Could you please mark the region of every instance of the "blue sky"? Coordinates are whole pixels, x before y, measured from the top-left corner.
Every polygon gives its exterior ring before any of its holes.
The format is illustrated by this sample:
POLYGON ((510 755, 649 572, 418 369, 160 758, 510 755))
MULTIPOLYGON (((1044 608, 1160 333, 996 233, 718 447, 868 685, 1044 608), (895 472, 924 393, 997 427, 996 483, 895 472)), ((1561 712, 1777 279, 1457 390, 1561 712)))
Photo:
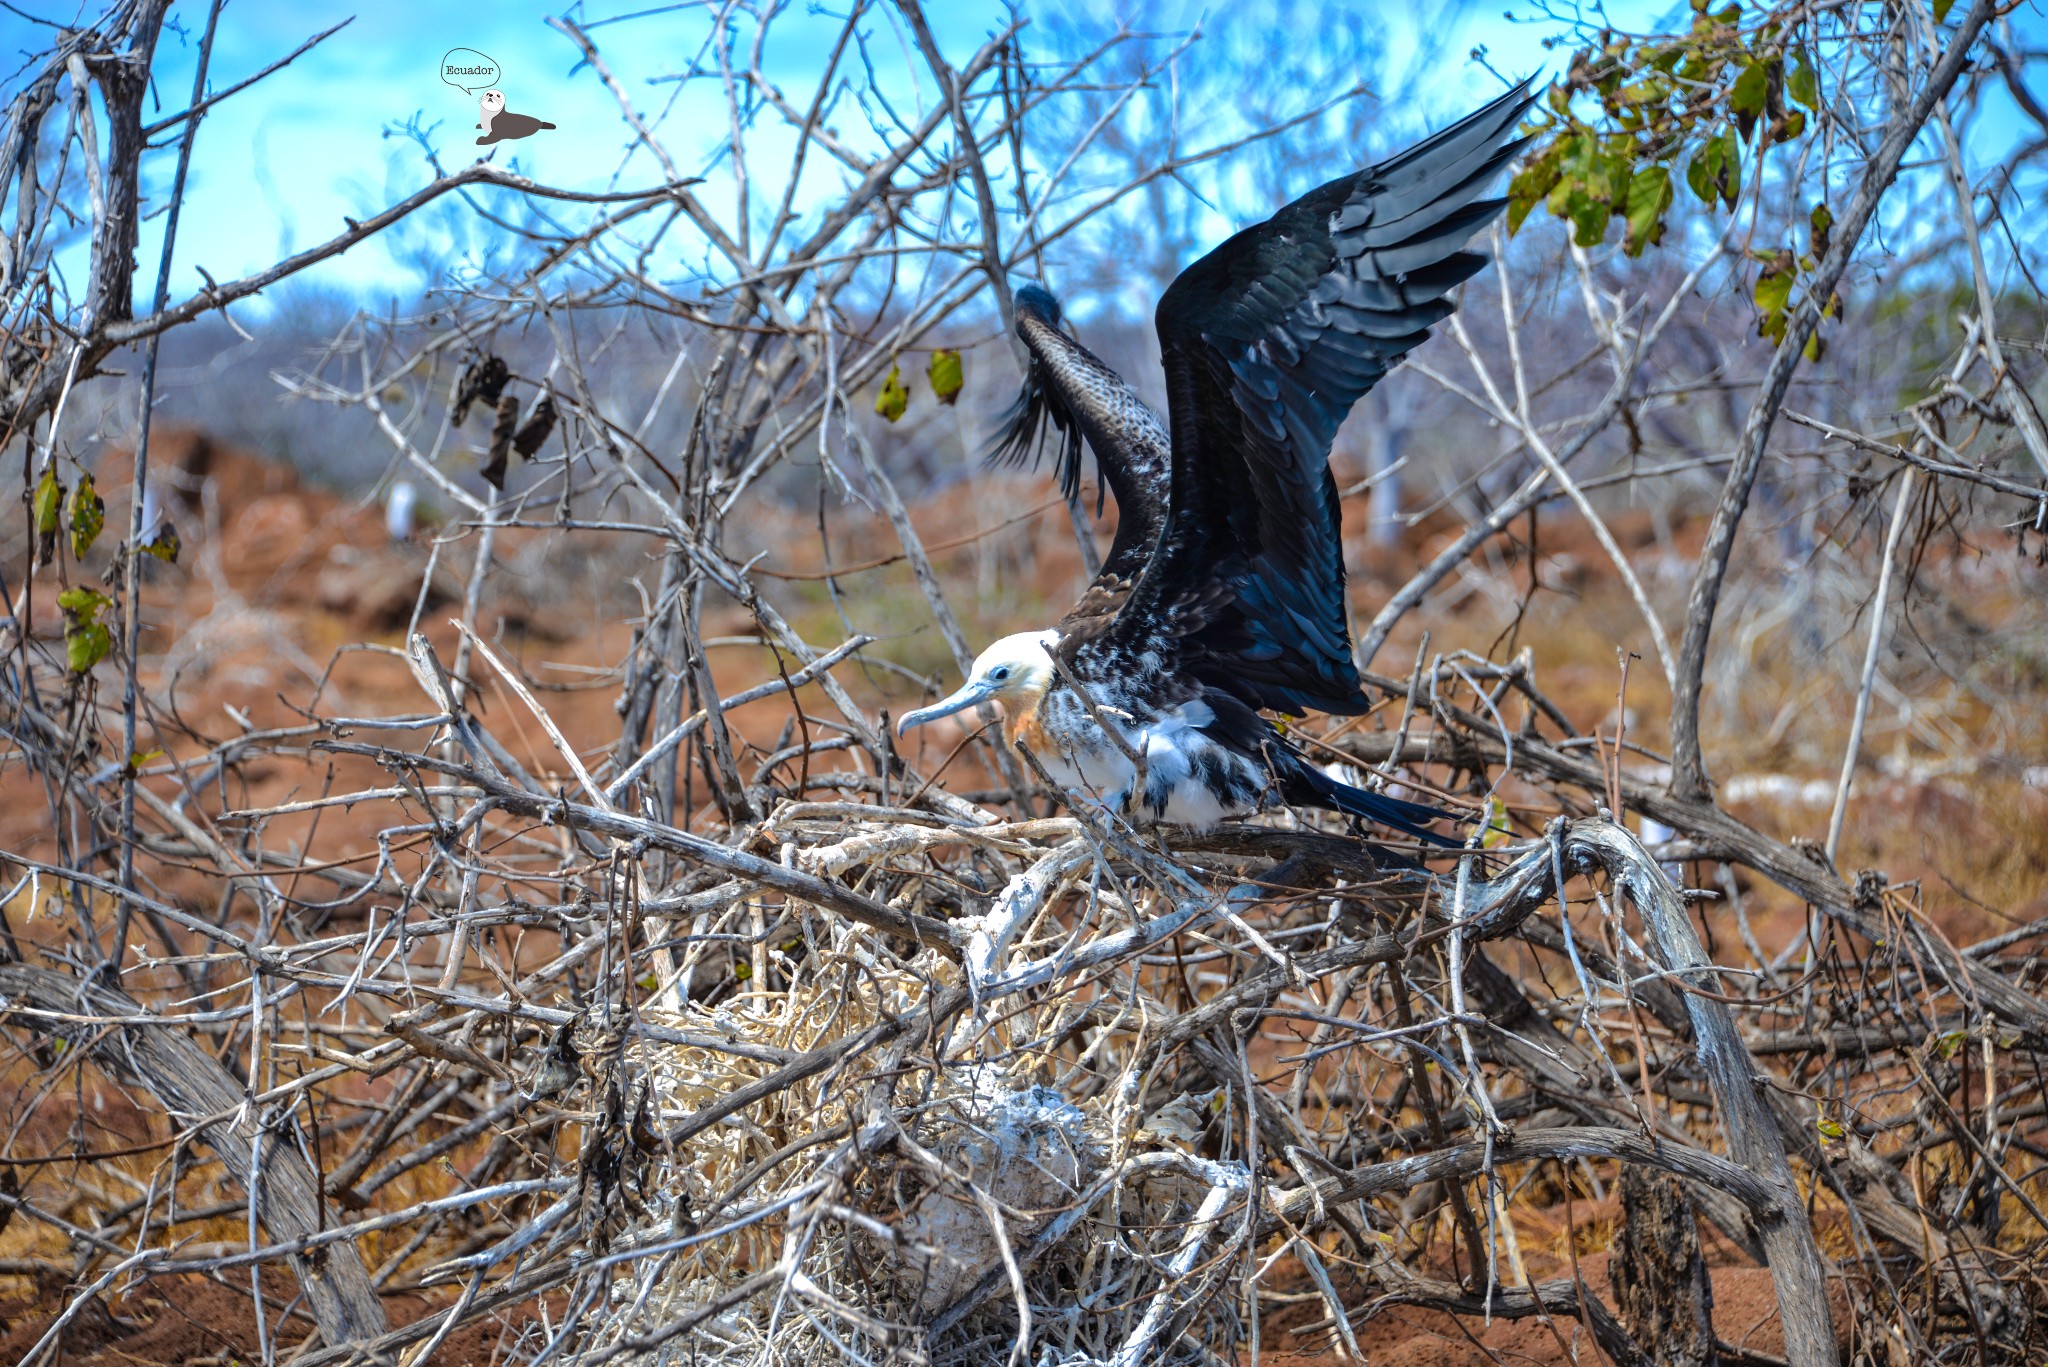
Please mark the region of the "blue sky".
MULTIPOLYGON (((314 0, 290 5, 234 0, 223 11, 210 74, 215 89, 245 77, 336 22, 352 22, 290 67, 218 106, 201 127, 173 277, 174 299, 199 286, 198 266, 225 281, 340 232, 344 214, 361 218, 432 179, 420 146, 390 129, 418 117, 447 168, 475 156, 476 98, 438 79, 442 55, 457 46, 480 50, 499 63, 508 109, 553 121, 559 128, 497 149, 497 158, 545 182, 582 189, 649 185, 661 179, 644 153, 630 154, 614 100, 545 17, 561 8, 477 0, 314 0)), ((1516 73, 1555 68, 1561 55, 1538 46, 1543 30, 1506 21, 1497 1, 1430 8, 1365 0, 1369 15, 1384 18, 1389 67, 1363 75, 1413 118, 1400 141, 1420 123, 1439 123, 1499 88, 1496 81, 1462 54, 1483 44, 1496 65, 1516 73), (1421 79, 1411 67, 1422 21, 1448 31, 1431 33, 1458 61, 1421 79)), ((657 82, 687 66, 695 54, 687 36, 703 31, 701 12, 620 20, 660 6, 663 0, 622 0, 574 8, 637 105, 652 116, 677 89, 657 82)), ((359 249, 306 273, 311 282, 373 299, 414 292, 429 242, 425 227, 359 249)), ((795 102, 808 100, 823 51, 839 22, 820 5, 800 0, 777 22, 767 70, 795 102)), ((727 121, 715 81, 688 85, 667 112, 662 135, 688 171, 719 170, 727 121)), ((205 11, 203 0, 179 0, 171 12, 184 33, 167 33, 157 71, 163 112, 184 108, 205 11)), ((959 61, 1007 16, 990 0, 953 0, 927 6, 943 47, 959 61)), ((907 89, 903 54, 885 17, 873 19, 877 76, 910 104, 932 95, 928 72, 920 92, 907 89)), ((1225 5, 1127 4, 1116 11, 1135 25, 1158 30, 1186 29, 1225 5)), ((0 51, 9 65, 42 44, 45 30, 0 10, 0 51)), ((145 226, 138 288, 153 288, 161 218, 145 226)), ((23 12, 58 22, 80 22, 77 4, 26 0, 23 12)), ((1671 6, 1620 1, 1609 8, 1623 19, 1648 20, 1671 6)), ((510 195, 486 190, 484 200, 510 210, 510 195)), ((172 157, 164 155, 160 173, 167 185, 172 157)))
MULTIPOLYGON (((548 183, 585 189, 658 183, 644 152, 629 159, 615 101, 588 69, 578 71, 574 44, 544 22, 561 7, 471 0, 320 0, 287 5, 234 0, 223 10, 209 74, 215 90, 242 79, 335 23, 352 22, 288 67, 214 108, 201 127, 181 229, 173 297, 199 285, 198 266, 225 281, 340 232, 344 215, 362 218, 433 178, 418 145, 387 130, 418 115, 448 168, 476 156, 476 98, 438 79, 441 57, 453 47, 478 49, 498 62, 509 109, 549 120, 559 129, 498 148, 498 159, 548 183)), ((601 22, 657 7, 662 0, 626 0, 569 11, 591 25, 608 63, 643 110, 656 112, 675 87, 651 82, 685 67, 693 56, 674 36, 705 27, 695 14, 601 22)), ((767 68, 794 100, 808 100, 818 61, 839 23, 819 6, 798 2, 776 24, 767 68)), ((722 101, 714 83, 698 82, 670 111, 662 135, 692 172, 714 168, 726 126, 722 101)), ((308 271, 308 278, 331 287, 377 296, 418 282, 402 240, 365 247, 308 271)), ((201 0, 179 0, 170 13, 183 32, 165 34, 157 70, 162 113, 185 107, 206 9, 201 0)), ((927 7, 943 48, 959 61, 1007 18, 1002 6, 984 0, 927 7)), ((47 31, 0 10, 0 52, 9 67, 40 45, 47 31)), ((1126 17, 1155 30, 1190 27, 1212 6, 1165 4, 1128 8, 1126 17)), ((1492 83, 1476 68, 1426 92, 1448 114, 1492 83)), ((876 74, 901 85, 904 61, 886 21, 877 18, 876 74)), ((27 14, 66 24, 97 12, 97 5, 15 0, 27 14)), ((1413 51, 1411 9, 1387 5, 1393 51, 1413 51)), ((1473 40, 1537 50, 1495 20, 1476 22, 1473 40)), ((161 219, 145 225, 140 289, 152 287, 161 219)), ((161 172, 167 183, 172 157, 164 155, 161 172)))

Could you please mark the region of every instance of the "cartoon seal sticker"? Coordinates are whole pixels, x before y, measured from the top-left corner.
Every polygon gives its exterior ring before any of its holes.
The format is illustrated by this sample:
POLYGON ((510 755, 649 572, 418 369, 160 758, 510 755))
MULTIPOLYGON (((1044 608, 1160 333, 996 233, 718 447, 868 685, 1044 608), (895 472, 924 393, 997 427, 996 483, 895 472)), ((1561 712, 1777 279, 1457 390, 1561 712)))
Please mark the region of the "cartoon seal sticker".
POLYGON ((486 89, 480 98, 481 120, 478 126, 485 134, 476 140, 478 146, 528 137, 540 130, 553 130, 557 125, 530 116, 506 110, 503 92, 496 89, 486 89))

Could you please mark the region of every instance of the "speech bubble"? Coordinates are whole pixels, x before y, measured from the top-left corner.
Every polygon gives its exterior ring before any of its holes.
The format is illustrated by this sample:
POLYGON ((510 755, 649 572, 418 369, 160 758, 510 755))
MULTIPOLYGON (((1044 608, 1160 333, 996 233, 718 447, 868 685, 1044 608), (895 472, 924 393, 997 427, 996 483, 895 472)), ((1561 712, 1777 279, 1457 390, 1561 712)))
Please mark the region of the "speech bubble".
POLYGON ((482 52, 464 47, 459 47, 444 53, 440 67, 442 80, 471 94, 500 84, 502 71, 495 61, 482 52))

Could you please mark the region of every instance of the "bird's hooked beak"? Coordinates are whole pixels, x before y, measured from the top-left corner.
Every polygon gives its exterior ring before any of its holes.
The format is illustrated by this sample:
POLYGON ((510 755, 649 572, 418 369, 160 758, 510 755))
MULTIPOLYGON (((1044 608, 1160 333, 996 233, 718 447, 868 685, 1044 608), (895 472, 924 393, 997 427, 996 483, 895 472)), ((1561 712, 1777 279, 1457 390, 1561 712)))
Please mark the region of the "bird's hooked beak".
POLYGON ((970 680, 960 689, 936 704, 904 714, 898 722, 897 732, 900 738, 914 727, 957 713, 991 699, 998 691, 997 684, 986 678, 970 680))

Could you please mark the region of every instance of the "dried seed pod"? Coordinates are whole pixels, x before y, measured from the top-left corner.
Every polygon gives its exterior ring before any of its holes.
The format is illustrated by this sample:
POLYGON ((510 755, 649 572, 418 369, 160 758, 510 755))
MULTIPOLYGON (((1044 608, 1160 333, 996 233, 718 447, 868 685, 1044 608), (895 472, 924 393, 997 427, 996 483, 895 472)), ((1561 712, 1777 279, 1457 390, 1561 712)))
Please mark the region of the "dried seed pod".
POLYGON ((573 1042, 575 1021, 563 1024, 556 1032, 549 1050, 537 1064, 529 1081, 523 1090, 529 1100, 552 1097, 565 1092, 580 1079, 580 1056, 573 1042))
POLYGON ((519 410, 517 397, 503 394, 497 401, 487 460, 480 473, 495 489, 502 490, 519 410))
POLYGON ((532 458, 546 440, 557 420, 557 409, 550 395, 543 394, 525 421, 518 429, 512 440, 513 449, 524 458, 532 458))
POLYGON ((493 354, 485 354, 473 361, 459 377, 452 401, 451 422, 458 427, 465 422, 473 403, 480 400, 487 404, 497 404, 509 379, 509 370, 504 361, 493 354))

